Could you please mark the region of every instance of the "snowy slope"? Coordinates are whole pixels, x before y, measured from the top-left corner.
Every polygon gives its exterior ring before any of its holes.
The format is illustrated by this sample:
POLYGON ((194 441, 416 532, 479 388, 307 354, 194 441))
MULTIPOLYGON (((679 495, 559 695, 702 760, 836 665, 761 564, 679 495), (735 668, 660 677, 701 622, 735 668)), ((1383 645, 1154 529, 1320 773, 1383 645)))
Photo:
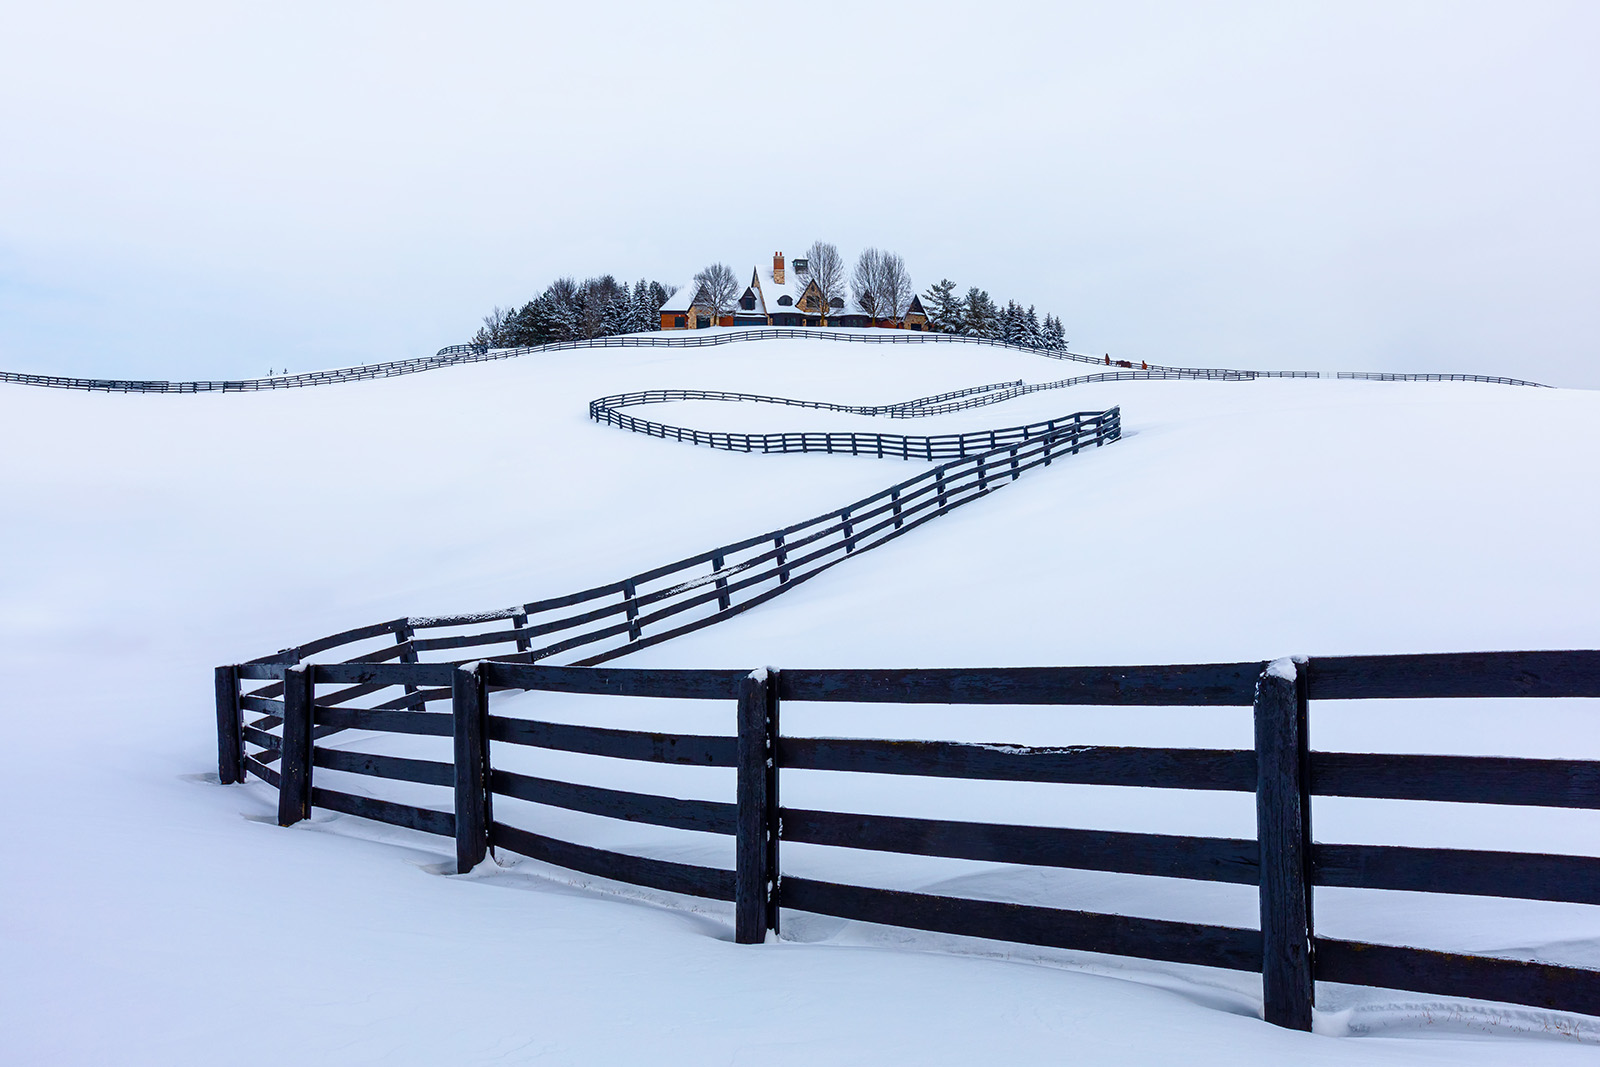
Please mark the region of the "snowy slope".
MULTIPOLYGON (((922 468, 894 460, 728 454, 629 435, 585 420, 590 397, 654 386, 737 390, 876 404, 997 380, 1063 378, 1073 367, 979 346, 867 346, 795 341, 691 351, 568 352, 377 382, 269 394, 113 397, 15 388, 0 390, 0 559, 0 784, 10 861, 0 876, 0 1049, 11 1062, 193 1062, 226 1045, 234 1062, 274 1061, 289 1050, 314 1062, 721 1061, 725 1058, 1057 1062, 1064 1046, 1089 1062, 1306 1060, 1385 1063, 1589 1060, 1570 1018, 1335 989, 1319 1028, 1379 1035, 1339 1041, 1264 1027, 1249 978, 796 918, 783 945, 738 950, 717 904, 659 908, 648 894, 599 892, 531 862, 494 874, 444 879, 445 843, 324 813, 291 832, 271 827, 265 787, 215 788, 209 667, 380 618, 492 607, 579 588, 841 505, 922 468)), ((913 423, 749 405, 664 404, 651 416, 716 430, 869 429, 943 434, 1122 404, 1127 439, 1030 476, 745 615, 622 661, 683 666, 1134 663, 1352 652, 1597 647, 1600 579, 1589 544, 1600 507, 1586 479, 1600 450, 1600 395, 1471 385, 1267 381, 1090 385, 913 423)), ((785 796, 882 811, 1186 832, 1249 832, 1249 798, 1115 797, 1124 791, 841 786, 795 779, 785 796)), ((1253 925, 1254 893, 1231 887, 811 853, 792 848, 785 866, 884 884, 1253 925)), ((786 730, 1027 742, 1246 743, 1243 715, 1043 713, 841 708, 786 710, 786 730)), ((1317 747, 1600 756, 1592 707, 1336 708, 1312 720, 1317 747)), ((1418 898, 1380 906, 1323 892, 1329 931, 1392 941, 1419 929, 1436 944, 1600 964, 1600 918, 1577 906, 1418 898)), ((1595 853, 1600 826, 1585 813, 1437 811, 1411 817, 1318 805, 1318 837, 1595 853)), ((727 709, 542 698, 541 716, 726 730, 727 709)), ((575 838, 721 862, 729 843, 570 816, 543 825, 575 838)), ((730 783, 575 757, 541 765, 586 780, 720 798, 730 783)))

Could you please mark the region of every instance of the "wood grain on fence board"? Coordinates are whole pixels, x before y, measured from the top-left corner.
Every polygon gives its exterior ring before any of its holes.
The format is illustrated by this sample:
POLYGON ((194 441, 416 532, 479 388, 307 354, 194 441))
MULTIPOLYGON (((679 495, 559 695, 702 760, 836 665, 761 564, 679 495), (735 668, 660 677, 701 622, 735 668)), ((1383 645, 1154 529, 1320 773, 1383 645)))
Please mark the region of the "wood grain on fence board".
POLYGON ((632 760, 703 766, 734 767, 736 742, 734 737, 686 735, 552 723, 490 715, 488 735, 496 741, 535 747, 632 760))
POLYGON ((1096 746, 1060 748, 953 742, 780 737, 778 747, 780 766, 805 769, 1074 784, 1108 785, 1254 792, 1256 784, 1255 755, 1247 750, 1168 749, 1096 746))
POLYGON ((1022 905, 845 885, 790 876, 782 881, 782 907, 873 923, 1052 947, 1256 972, 1261 968, 1260 935, 1254 930, 1022 905))
POLYGON ((787 841, 890 852, 1004 863, 1103 871, 1254 885, 1259 881, 1256 841, 1052 827, 1013 825, 806 810, 785 808, 781 813, 782 838, 787 841))
POLYGON ((492 771, 492 788, 497 795, 617 819, 688 830, 730 835, 735 832, 735 804, 723 802, 666 797, 552 780, 499 769, 492 771))
POLYGON ((734 871, 692 865, 628 855, 558 840, 534 833, 497 821, 491 830, 496 846, 559 867, 608 879, 670 892, 729 901, 734 900, 734 871))
POLYGON ((1529 1005, 1548 1009, 1600 1016, 1600 971, 1538 962, 1468 955, 1423 949, 1320 938, 1316 939, 1316 976, 1319 980, 1529 1005))

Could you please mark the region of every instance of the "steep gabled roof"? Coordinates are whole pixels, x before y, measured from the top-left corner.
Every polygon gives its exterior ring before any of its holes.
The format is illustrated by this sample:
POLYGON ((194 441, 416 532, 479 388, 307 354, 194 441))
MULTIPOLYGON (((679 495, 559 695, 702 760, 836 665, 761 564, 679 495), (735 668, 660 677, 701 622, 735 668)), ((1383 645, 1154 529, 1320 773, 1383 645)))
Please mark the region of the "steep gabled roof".
POLYGON ((702 298, 705 296, 704 287, 692 283, 679 289, 661 305, 660 311, 664 313, 687 313, 696 305, 709 306, 709 300, 702 298))
POLYGON ((769 313, 760 278, 760 268, 754 268, 752 274, 751 284, 743 291, 738 299, 738 305, 735 309, 734 314, 758 314, 765 315, 769 313), (755 304, 754 309, 750 311, 745 310, 742 305, 744 300, 753 296, 755 304))

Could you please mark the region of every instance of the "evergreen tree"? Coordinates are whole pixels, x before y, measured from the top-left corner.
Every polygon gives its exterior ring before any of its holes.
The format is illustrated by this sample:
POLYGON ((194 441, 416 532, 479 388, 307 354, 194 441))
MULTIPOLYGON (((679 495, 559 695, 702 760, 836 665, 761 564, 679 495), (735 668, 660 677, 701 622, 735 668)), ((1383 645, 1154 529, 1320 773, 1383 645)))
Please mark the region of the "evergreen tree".
POLYGON ((962 300, 955 295, 956 284, 947 279, 942 279, 938 284, 931 287, 923 296, 924 310, 928 316, 928 327, 931 332, 961 333, 964 319, 962 300))
POLYGON ((1051 315, 1046 315, 1042 329, 1042 344, 1047 350, 1059 352, 1065 349, 1065 341, 1063 329, 1059 320, 1051 315))
POLYGON ((1034 306, 1030 305, 1023 317, 1023 331, 1024 343, 1030 347, 1037 349, 1046 347, 1043 329, 1034 306))
POLYGON ((1001 313, 997 332, 1000 339, 1006 343, 1020 346, 1025 343, 1022 311, 1015 301, 1009 301, 1001 313))
POLYGON ((627 330, 631 333, 642 333, 646 330, 654 330, 660 321, 651 322, 650 305, 650 283, 640 278, 629 295, 627 303, 627 330))
POLYGON ((961 325, 957 332, 970 337, 987 338, 994 338, 997 334, 999 316, 998 310, 987 292, 975 287, 970 287, 963 303, 961 325))
POLYGON ((614 291, 604 307, 601 326, 602 336, 614 336, 632 332, 632 309, 629 289, 626 283, 622 283, 614 291))

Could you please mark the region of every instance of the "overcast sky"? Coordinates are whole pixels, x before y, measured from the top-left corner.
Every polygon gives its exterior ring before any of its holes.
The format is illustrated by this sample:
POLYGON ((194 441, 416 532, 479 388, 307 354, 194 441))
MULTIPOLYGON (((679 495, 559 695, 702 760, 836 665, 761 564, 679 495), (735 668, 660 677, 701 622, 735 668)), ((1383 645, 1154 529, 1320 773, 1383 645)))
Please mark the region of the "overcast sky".
POLYGON ((9 3, 0 14, 0 368, 52 373, 216 378, 416 356, 467 339, 490 306, 525 302, 558 274, 683 280, 714 259, 741 269, 824 238, 852 257, 867 244, 902 252, 920 290, 944 277, 1060 315, 1075 349, 1155 362, 1255 367, 1472 371, 1600 388, 1595 339, 1600 322, 1600 3, 1578 2, 962 3, 431 4, 9 3))

